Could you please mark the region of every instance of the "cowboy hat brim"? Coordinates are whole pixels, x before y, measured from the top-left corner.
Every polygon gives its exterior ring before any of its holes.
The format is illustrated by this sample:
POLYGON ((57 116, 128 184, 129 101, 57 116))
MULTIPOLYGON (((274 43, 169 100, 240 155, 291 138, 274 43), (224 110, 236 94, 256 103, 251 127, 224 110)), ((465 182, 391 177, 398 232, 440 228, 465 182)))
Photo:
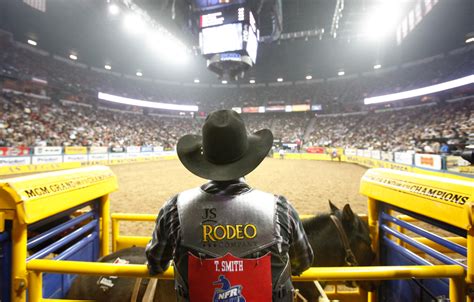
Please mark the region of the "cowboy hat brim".
POLYGON ((240 158, 230 163, 222 164, 216 164, 211 162, 203 155, 202 148, 202 136, 196 135, 186 135, 179 139, 177 146, 177 153, 180 161, 189 171, 198 176, 209 180, 222 181, 226 181, 240 178, 248 174, 256 168, 263 160, 267 155, 273 144, 273 135, 271 131, 266 128, 248 136, 248 149, 240 158))

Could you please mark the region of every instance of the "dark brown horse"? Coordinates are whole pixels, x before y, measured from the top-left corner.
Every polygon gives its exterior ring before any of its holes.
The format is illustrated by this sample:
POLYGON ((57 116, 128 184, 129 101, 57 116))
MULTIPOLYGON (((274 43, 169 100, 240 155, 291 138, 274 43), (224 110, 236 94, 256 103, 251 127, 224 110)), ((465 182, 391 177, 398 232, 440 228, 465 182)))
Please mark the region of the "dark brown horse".
MULTIPOLYGON (((355 263, 365 266, 373 264, 375 256, 371 248, 371 240, 367 224, 354 213, 347 203, 341 211, 330 202, 330 213, 303 220, 303 226, 314 251, 315 257, 312 266, 318 267, 347 266, 348 258, 340 232, 344 232, 351 250, 354 256, 355 263), (342 230, 339 230, 331 216, 336 216, 342 230)), ((135 282, 134 278, 122 278, 112 279, 113 287, 101 286, 97 285, 99 278, 95 276, 79 276, 73 284, 68 294, 68 299, 91 299, 99 301, 130 301, 135 282)), ((132 247, 111 254, 101 259, 100 262, 113 262, 118 258, 126 259, 132 264, 142 264, 146 262, 144 248, 132 247)), ((167 281, 160 281, 153 301, 176 301, 173 282, 167 281)), ((308 301, 317 301, 319 295, 313 282, 294 282, 295 286, 308 301)), ((374 290, 372 283, 364 282, 357 284, 366 290, 374 290)), ((138 297, 142 297, 148 282, 146 279, 141 285, 138 297)))
MULTIPOLYGON (((312 266, 315 267, 339 267, 351 265, 368 266, 373 265, 375 260, 376 256, 371 247, 371 240, 368 225, 359 216, 354 214, 348 203, 340 210, 333 204, 329 201, 331 212, 307 219, 303 220, 303 225, 314 252, 315 257, 312 266), (352 256, 346 254, 346 249, 344 245, 341 232, 344 232, 348 242, 347 244, 350 248, 355 259, 347 259, 352 256), (338 230, 336 224, 331 216, 335 216, 342 226, 342 230, 338 230)), ((301 294, 309 301, 317 301, 319 294, 313 282, 294 282, 294 286, 299 289, 301 294)), ((356 282, 358 286, 367 291, 371 291, 375 289, 375 282, 356 282)), ((352 282, 345 283, 352 286, 352 282)))

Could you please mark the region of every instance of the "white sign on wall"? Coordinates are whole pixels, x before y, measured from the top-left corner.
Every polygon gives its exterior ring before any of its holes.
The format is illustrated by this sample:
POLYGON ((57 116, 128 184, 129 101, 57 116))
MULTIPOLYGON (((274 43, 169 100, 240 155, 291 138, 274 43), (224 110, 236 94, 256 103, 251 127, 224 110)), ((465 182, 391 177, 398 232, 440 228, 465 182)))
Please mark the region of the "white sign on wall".
POLYGON ((441 170, 442 166, 442 160, 440 155, 430 154, 415 154, 415 165, 421 167, 439 170, 441 170))
POLYGON ((61 163, 62 161, 62 155, 44 155, 42 156, 33 156, 32 159, 32 164, 38 164, 57 163, 61 163))
POLYGON ((91 161, 104 161, 108 160, 108 154, 89 154, 88 156, 88 160, 91 161))
POLYGON ((14 166, 25 165, 29 165, 30 163, 30 157, 28 156, 24 157, 0 157, 0 166, 9 166, 16 165, 14 166))
POLYGON ((412 153, 404 152, 395 152, 394 155, 394 159, 396 163, 411 165, 413 164, 413 155, 412 153))
POLYGON ((59 147, 35 147, 34 150, 34 154, 37 155, 61 155, 62 153, 62 147, 58 146, 59 147))
POLYGON ((371 158, 375 159, 379 159, 377 160, 381 159, 381 151, 379 150, 371 150, 371 158))
POLYGON ((64 162, 85 162, 89 159, 88 158, 87 154, 71 154, 69 155, 64 155, 64 162))

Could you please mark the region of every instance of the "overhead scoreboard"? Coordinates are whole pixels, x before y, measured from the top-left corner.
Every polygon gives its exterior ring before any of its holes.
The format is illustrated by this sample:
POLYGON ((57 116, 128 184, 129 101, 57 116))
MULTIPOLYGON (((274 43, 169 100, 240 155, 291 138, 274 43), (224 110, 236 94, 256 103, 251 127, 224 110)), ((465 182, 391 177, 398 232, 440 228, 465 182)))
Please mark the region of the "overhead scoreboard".
POLYGON ((220 1, 202 0, 207 3, 212 2, 218 2, 222 3, 216 8, 207 9, 200 11, 199 22, 199 41, 202 54, 209 57, 216 54, 220 54, 225 57, 226 52, 230 60, 237 55, 249 56, 255 65, 257 55, 259 32, 256 19, 250 8, 240 1, 232 1, 232 3, 225 5, 221 2, 228 3, 224 1, 220 1))

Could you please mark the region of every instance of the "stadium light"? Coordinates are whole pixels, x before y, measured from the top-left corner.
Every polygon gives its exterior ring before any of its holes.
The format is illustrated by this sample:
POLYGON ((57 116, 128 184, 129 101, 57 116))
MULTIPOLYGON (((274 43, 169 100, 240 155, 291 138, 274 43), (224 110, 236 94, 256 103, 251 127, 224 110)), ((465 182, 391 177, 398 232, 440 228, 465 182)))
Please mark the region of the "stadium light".
POLYGON ((365 105, 388 102, 411 98, 430 94, 451 89, 467 85, 474 83, 474 74, 469 76, 446 82, 417 89, 402 92, 391 94, 374 97, 366 98, 364 100, 365 105))
POLYGON ((338 76, 342 76, 346 74, 345 73, 344 71, 339 71, 338 74, 338 76))
POLYGON ((37 42, 33 40, 29 39, 27 41, 28 44, 33 46, 37 46, 37 42))
POLYGON ((143 20, 137 14, 131 13, 127 15, 126 15, 123 21, 123 25, 126 31, 130 33, 135 34, 143 33, 145 30, 146 26, 143 20))
POLYGON ((381 68, 382 67, 381 64, 377 64, 373 66, 374 67, 372 68, 376 70, 381 68))
POLYGON ((142 77, 143 75, 144 74, 140 71, 137 71, 136 74, 137 77, 142 77))
POLYGON ((111 66, 107 64, 103 67, 107 70, 111 70, 111 66))
POLYGON ((250 79, 249 82, 251 84, 255 84, 256 83, 255 79, 250 79))
POLYGON ((70 59, 75 61, 76 60, 79 58, 74 54, 70 54, 69 57, 70 59))
POLYGON ((102 100, 123 104, 136 106, 160 109, 172 110, 183 111, 192 111, 197 112, 199 108, 194 105, 180 105, 163 103, 140 100, 122 97, 105 93, 99 92, 97 97, 102 100))
POLYGON ((194 83, 197 83, 195 84, 200 83, 200 81, 197 77, 195 80, 194 78, 194 83))
POLYGON ((311 80, 312 78, 312 76, 311 75, 307 75, 306 78, 306 80, 311 80))
POLYGON ((283 82, 283 78, 277 78, 277 82, 283 82))
POLYGON ((222 80, 221 82, 222 84, 226 84, 229 82, 226 80, 222 80))
POLYGON ((120 8, 115 4, 110 4, 108 7, 108 12, 112 15, 118 15, 120 12, 120 8))
POLYGON ((376 5, 369 9, 366 15, 362 17, 363 19, 361 31, 363 35, 369 38, 377 40, 385 36, 393 30, 395 29, 396 23, 400 18, 401 12, 404 6, 397 2, 399 1, 383 0, 385 1, 378 1, 376 5))

